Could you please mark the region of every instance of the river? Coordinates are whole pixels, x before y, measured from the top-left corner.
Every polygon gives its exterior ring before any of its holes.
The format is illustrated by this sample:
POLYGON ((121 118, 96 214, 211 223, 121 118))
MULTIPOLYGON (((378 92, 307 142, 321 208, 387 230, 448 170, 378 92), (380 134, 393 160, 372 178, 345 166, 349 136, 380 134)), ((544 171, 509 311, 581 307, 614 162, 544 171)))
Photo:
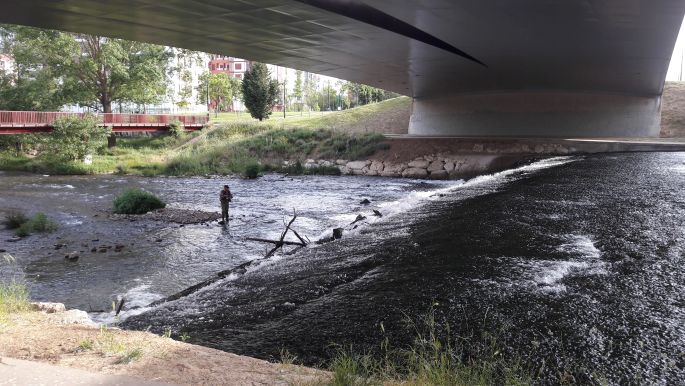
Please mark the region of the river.
MULTIPOLYGON (((15 270, 5 267, 2 274, 24 277, 36 299, 65 302, 70 307, 107 310, 115 297, 126 297, 123 327, 188 333, 192 342, 261 358, 276 358, 284 348, 308 364, 320 363, 331 355, 331 343, 373 348, 384 338, 380 324, 396 343, 410 340, 405 321, 434 309, 440 321, 461 332, 495 330, 506 350, 548 369, 542 376, 553 380, 556 369, 565 369, 581 380, 595 372, 613 384, 675 384, 685 378, 685 265, 685 153, 635 153, 554 158, 464 182, 424 182, 411 180, 355 177, 292 177, 269 176, 253 181, 230 179, 143 178, 108 176, 71 177, 1 174, 2 207, 45 212, 62 225, 56 233, 46 236, 36 235, 1 247, 19 259, 15 270), (114 195, 126 187, 138 185, 163 197, 171 207, 216 210, 218 188, 227 181, 235 195, 230 232, 214 224, 181 226, 143 221, 108 220, 106 212, 114 195), (144 306, 224 270, 263 256, 265 246, 243 240, 246 236, 276 238, 294 209, 299 213, 295 228, 313 239, 329 233, 332 228, 352 222, 360 212, 370 220, 336 242, 310 247, 292 256, 277 256, 250 267, 244 274, 232 275, 186 297, 151 308, 144 306), (87 253, 74 263, 63 260, 64 251, 105 242, 126 244, 123 252, 87 253), (384 214, 382 218, 370 216, 372 208, 384 214), (52 245, 65 242, 69 245, 56 251, 52 245), (372 204, 359 204, 366 197, 372 204)), ((92 314, 97 320, 113 322, 111 312, 92 314)))

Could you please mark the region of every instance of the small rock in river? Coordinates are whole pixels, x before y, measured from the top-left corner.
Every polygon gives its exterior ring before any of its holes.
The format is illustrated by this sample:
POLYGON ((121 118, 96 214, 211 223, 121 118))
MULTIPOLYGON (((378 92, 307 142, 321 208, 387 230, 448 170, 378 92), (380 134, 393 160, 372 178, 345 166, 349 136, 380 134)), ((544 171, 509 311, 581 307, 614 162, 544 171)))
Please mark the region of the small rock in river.
POLYGON ((164 240, 160 238, 159 238, 154 241, 156 242, 161 242, 164 240))
POLYGON ((359 203, 362 205, 367 205, 371 203, 371 201, 370 200, 365 198, 366 199, 364 199, 359 203))
POLYGON ((54 249, 57 250, 61 249, 62 247, 66 246, 66 244, 58 243, 59 244, 54 244, 54 249))
POLYGON ((0 249, 0 253, 3 253, 7 251, 4 249, 0 249))
POLYGON ((354 224, 360 221, 362 221, 366 219, 366 217, 360 214, 356 217, 356 219, 350 224, 354 224))
POLYGON ((115 245, 114 250, 116 252, 121 252, 125 246, 120 244, 116 244, 118 245, 115 245))
POLYGON ((95 247, 94 246, 91 250, 92 253, 97 252, 97 248, 95 247))
POLYGON ((80 256, 78 252, 75 251, 70 253, 66 255, 65 254, 65 259, 69 260, 70 261, 74 261, 78 260, 80 256))
POLYGON ((375 210, 373 210, 374 216, 381 217, 383 216, 382 213, 377 210, 373 209, 375 210))

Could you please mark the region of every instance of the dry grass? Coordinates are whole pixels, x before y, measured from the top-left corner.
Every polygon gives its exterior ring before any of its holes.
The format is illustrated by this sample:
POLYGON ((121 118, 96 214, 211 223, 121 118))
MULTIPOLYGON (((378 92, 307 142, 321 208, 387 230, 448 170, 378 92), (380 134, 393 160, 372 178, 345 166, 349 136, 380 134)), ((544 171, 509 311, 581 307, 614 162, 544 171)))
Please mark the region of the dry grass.
POLYGON ((324 384, 329 375, 325 372, 299 366, 279 364, 236 355, 204 347, 196 346, 146 332, 121 330, 113 328, 100 329, 76 325, 61 325, 61 314, 44 314, 37 311, 8 314, 9 322, 0 336, 0 355, 21 359, 48 362, 53 364, 107 373, 120 374, 183 385, 269 384, 278 385, 305 384, 324 384))

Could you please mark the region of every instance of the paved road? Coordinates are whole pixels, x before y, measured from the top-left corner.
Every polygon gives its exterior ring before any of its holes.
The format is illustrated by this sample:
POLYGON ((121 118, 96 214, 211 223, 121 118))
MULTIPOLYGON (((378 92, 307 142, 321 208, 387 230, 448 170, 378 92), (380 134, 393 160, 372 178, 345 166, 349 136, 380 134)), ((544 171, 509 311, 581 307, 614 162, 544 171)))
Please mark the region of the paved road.
POLYGON ((72 386, 85 385, 122 386, 167 386, 172 385, 167 383, 147 381, 142 379, 126 376, 96 373, 73 368, 61 367, 43 363, 0 357, 0 386, 72 386))

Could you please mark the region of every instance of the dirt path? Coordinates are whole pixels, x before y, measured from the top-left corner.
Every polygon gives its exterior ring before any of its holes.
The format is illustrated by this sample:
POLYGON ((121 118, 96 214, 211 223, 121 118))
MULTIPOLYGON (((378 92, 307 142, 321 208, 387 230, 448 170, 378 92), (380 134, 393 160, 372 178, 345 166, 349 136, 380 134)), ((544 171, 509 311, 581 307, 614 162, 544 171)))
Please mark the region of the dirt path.
MULTIPOLYGON (((103 374, 119 375, 143 379, 152 382, 186 385, 324 385, 329 374, 319 370, 287 364, 272 363, 204 347, 192 345, 146 332, 130 331, 73 324, 79 318, 69 314, 74 311, 57 313, 29 312, 8 315, 0 324, 0 356, 24 360, 36 361, 103 374)), ((0 367, 0 374, 15 374, 16 378, 32 375, 22 373, 21 364, 12 369, 8 367, 0 367)), ((108 385, 120 384, 126 385, 126 377, 120 382, 115 382, 118 378, 95 378, 106 380, 108 385)), ((0 376, 1 384, 9 378, 0 376)), ((40 371, 36 376, 44 375, 40 371)))

